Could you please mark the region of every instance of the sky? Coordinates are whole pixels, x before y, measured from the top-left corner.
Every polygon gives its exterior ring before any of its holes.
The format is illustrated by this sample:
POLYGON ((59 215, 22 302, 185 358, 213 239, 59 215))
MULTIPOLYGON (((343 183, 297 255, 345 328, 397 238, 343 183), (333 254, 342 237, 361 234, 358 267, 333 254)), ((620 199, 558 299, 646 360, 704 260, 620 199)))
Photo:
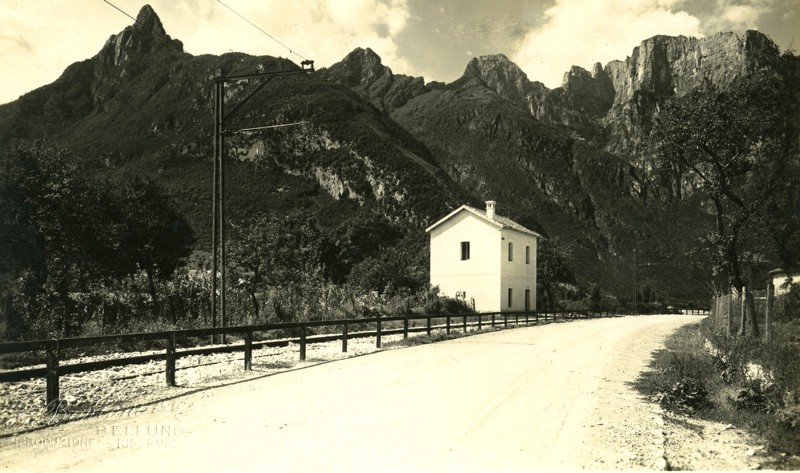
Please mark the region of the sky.
MULTIPOLYGON (((304 58, 313 59, 317 68, 331 66, 357 47, 371 48, 394 73, 425 77, 425 81, 450 82, 460 77, 471 58, 501 52, 522 68, 530 80, 540 81, 550 88, 558 87, 566 71, 574 64, 589 70, 596 61, 605 64, 614 59, 624 60, 641 41, 658 34, 703 37, 730 30, 739 34, 754 28, 770 36, 782 50, 797 48, 800 41, 795 32, 800 30, 800 0, 149 0, 107 0, 134 18, 145 3, 151 4, 169 35, 183 42, 185 50, 193 55, 232 52, 287 57, 298 63, 304 58), (280 42, 272 39, 231 12, 232 8, 280 42)), ((4 73, 0 77, 0 104, 16 100, 21 94, 55 81, 69 64, 95 56, 109 37, 134 22, 103 0, 0 0, 0 61, 4 73)))

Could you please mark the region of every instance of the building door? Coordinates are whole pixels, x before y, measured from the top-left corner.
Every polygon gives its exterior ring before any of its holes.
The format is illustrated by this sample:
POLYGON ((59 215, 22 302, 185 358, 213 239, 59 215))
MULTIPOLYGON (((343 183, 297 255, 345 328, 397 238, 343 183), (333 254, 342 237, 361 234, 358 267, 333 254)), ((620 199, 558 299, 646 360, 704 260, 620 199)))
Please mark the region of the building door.
POLYGON ((526 289, 525 292, 525 312, 530 311, 530 289, 526 289))

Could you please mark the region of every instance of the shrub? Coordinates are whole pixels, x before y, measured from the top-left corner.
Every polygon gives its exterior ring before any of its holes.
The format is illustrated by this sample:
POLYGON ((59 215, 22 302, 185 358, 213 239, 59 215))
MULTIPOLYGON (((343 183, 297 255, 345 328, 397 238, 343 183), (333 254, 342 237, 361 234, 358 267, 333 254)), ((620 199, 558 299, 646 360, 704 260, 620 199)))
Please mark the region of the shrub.
POLYGON ((677 410, 690 412, 708 407, 710 406, 709 395, 702 381, 694 378, 683 378, 665 390, 657 394, 654 398, 663 406, 673 408, 677 410))
POLYGON ((775 308, 776 310, 776 319, 793 320, 800 319, 800 284, 793 284, 789 289, 789 291, 776 298, 775 308))
POLYGON ((783 405, 776 410, 775 415, 776 419, 785 427, 800 432, 800 390, 796 389, 791 391, 787 391, 782 398, 783 405))
POLYGON ((462 299, 455 299, 448 297, 442 297, 442 314, 462 314, 474 312, 471 306, 462 299))
POLYGON ((772 410, 768 401, 768 389, 764 389, 760 383, 751 383, 750 385, 738 390, 735 397, 729 397, 728 400, 735 409, 761 412, 768 412, 772 410))

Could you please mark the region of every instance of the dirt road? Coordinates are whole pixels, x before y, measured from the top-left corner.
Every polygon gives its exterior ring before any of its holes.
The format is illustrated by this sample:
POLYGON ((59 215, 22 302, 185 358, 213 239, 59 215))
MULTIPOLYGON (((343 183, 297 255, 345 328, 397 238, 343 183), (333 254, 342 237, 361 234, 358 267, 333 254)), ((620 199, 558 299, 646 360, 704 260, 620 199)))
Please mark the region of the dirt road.
POLYGON ((664 440, 655 408, 638 397, 628 385, 647 364, 650 354, 680 325, 699 321, 698 317, 673 315, 591 320, 495 332, 440 343, 390 351, 328 363, 180 397, 153 409, 125 416, 88 419, 40 431, 0 440, 0 470, 5 471, 327 471, 522 471, 554 469, 662 469, 664 440))

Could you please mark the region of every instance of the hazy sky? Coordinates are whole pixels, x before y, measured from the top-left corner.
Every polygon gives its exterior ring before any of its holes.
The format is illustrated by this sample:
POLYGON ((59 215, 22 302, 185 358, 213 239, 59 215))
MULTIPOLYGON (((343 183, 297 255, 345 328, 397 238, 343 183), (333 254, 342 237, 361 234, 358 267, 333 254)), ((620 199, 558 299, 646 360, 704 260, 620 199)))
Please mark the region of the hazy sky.
MULTIPOLYGON (((747 29, 757 29, 767 34, 783 49, 796 48, 795 33, 800 27, 800 0, 342 0, 221 0, 305 58, 314 59, 318 68, 333 64, 357 47, 371 47, 394 72, 447 82, 459 78, 471 57, 496 53, 506 54, 526 72, 529 78, 556 88, 571 64, 589 69, 594 63, 625 59, 643 39, 659 34, 703 37, 722 31, 742 32, 747 29)), ((4 68, 0 80, 0 103, 13 101, 25 92, 54 81, 69 64, 94 56, 108 38, 133 22, 102 0, 0 0, 0 63, 4 68)), ((149 0, 170 35, 182 41, 186 50, 194 55, 238 51, 254 54, 289 57, 299 63, 300 58, 255 29, 216 0, 149 0)), ((145 3, 140 0, 108 0, 134 17, 145 3)))

